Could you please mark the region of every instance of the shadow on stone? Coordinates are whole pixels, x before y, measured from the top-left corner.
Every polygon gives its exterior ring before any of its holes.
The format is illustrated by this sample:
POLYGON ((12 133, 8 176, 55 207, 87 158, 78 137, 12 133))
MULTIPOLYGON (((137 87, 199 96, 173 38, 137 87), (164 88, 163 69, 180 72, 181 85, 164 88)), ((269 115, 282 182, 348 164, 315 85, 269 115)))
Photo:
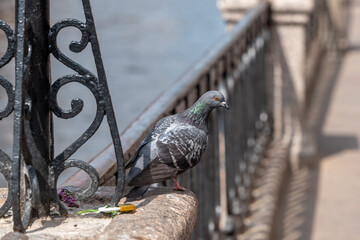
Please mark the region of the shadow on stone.
POLYGON ((321 157, 327 157, 327 156, 339 153, 343 151, 350 150, 354 150, 359 149, 359 143, 358 138, 354 135, 322 135, 320 138, 320 146, 319 146, 321 154, 321 157))

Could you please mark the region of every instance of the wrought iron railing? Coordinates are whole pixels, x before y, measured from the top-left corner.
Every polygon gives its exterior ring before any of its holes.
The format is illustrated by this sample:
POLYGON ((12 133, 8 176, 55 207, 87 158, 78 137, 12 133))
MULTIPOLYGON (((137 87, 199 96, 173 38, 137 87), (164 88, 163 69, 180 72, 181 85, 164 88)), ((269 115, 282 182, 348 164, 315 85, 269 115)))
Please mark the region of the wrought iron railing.
MULTIPOLYGON (((261 3, 249 12, 236 26, 233 31, 227 34, 204 55, 201 60, 193 65, 173 86, 160 96, 121 134, 125 162, 129 160, 144 137, 155 123, 163 116, 180 112, 192 105, 205 91, 212 89, 219 89, 224 93, 231 106, 230 111, 218 111, 211 115, 210 132, 208 148, 206 154, 197 166, 180 176, 181 185, 193 191, 196 195, 200 204, 200 209, 197 226, 193 234, 193 239, 208 239, 222 235, 233 235, 242 231, 244 219, 247 215, 252 197, 251 192, 254 186, 254 179, 267 145, 271 138, 272 122, 272 107, 271 94, 272 90, 271 63, 269 56, 270 30, 270 9, 268 3, 261 3)), ((100 184, 108 184, 116 173, 113 149, 110 145, 89 163, 97 167, 100 174, 100 184)), ((68 180, 65 185, 75 182, 84 187, 88 184, 84 177, 83 173, 79 172, 68 180)))
MULTIPOLYGON (((88 197, 96 190, 98 183, 105 184, 117 176, 117 188, 112 202, 117 202, 122 194, 124 173, 121 146, 101 58, 89 1, 83 0, 85 22, 73 19, 62 20, 50 28, 48 20, 48 0, 17 0, 16 31, 3 21, 0 21, 0 29, 5 32, 8 39, 8 50, 0 62, 0 67, 5 66, 15 55, 16 63, 16 81, 14 87, 4 77, 0 77, 0 85, 5 89, 8 96, 7 106, 0 113, 1 118, 7 117, 13 110, 15 115, 14 138, 14 152, 12 158, 0 150, 0 170, 8 182, 9 193, 7 201, 0 209, 1 216, 12 206, 14 218, 14 230, 23 231, 27 226, 34 211, 41 216, 49 213, 50 205, 55 202, 62 212, 66 213, 66 207, 58 200, 56 181, 61 172, 70 167, 80 168, 90 175, 92 183, 87 189, 77 194, 78 199, 88 197), (64 110, 59 107, 56 100, 58 89, 71 82, 76 82, 84 85, 92 92, 97 102, 97 111, 94 121, 82 136, 57 156, 53 156, 52 113, 61 118, 72 118, 82 110, 83 102, 74 98, 71 110, 64 110), (81 52, 90 42, 97 69, 97 74, 92 73, 63 54, 57 47, 57 35, 64 27, 74 27, 80 30, 82 35, 81 40, 70 44, 70 51, 81 52), (94 134, 106 114, 114 143, 88 163, 68 158, 94 134), (50 54, 78 74, 64 76, 51 83, 49 76, 48 59, 50 54), (35 65, 41 68, 35 69, 35 65)), ((156 121, 165 115, 177 113, 192 105, 206 90, 219 89, 224 93, 231 107, 229 112, 218 111, 211 116, 209 143, 206 155, 198 165, 180 177, 181 184, 195 193, 199 200, 200 208, 198 223, 193 235, 193 239, 206 239, 217 236, 237 234, 242 231, 244 220, 247 215, 252 197, 251 193, 258 168, 271 138, 272 128, 272 104, 270 95, 272 91, 271 62, 268 58, 270 38, 270 7, 268 3, 261 3, 244 16, 241 22, 206 53, 202 60, 196 63, 169 89, 141 114, 138 118, 122 135, 125 161, 129 160, 144 137, 156 121)), ((81 172, 75 175, 64 184, 71 184, 77 177, 87 186, 81 172)))
POLYGON ((86 198, 92 195, 97 189, 99 182, 99 175, 94 167, 83 161, 69 158, 97 131, 105 115, 109 126, 115 151, 115 156, 117 176, 117 186, 112 202, 117 203, 121 197, 124 185, 124 167, 122 151, 120 140, 102 61, 89 0, 82 0, 85 18, 85 22, 74 19, 63 19, 50 28, 49 23, 49 0, 16 0, 15 31, 4 20, 0 20, 0 28, 5 34, 8 40, 7 51, 0 61, 0 68, 6 65, 15 56, 15 87, 4 77, 0 75, 0 85, 5 89, 8 99, 6 107, 0 111, 0 119, 7 117, 14 111, 14 130, 13 157, 0 150, 0 171, 8 181, 8 194, 6 202, 0 207, 0 217, 12 207, 12 211, 15 231, 24 231, 30 223, 33 214, 40 216, 49 215, 51 205, 55 205, 63 215, 67 213, 67 207, 58 199, 57 184, 57 179, 64 170, 71 167, 80 168, 88 174, 92 182, 86 189, 75 193, 78 199, 86 198), (71 82, 82 84, 90 90, 96 100, 97 108, 95 118, 88 128, 80 137, 57 156, 54 156, 54 150, 52 114, 64 119, 73 118, 82 111, 83 103, 82 99, 72 99, 70 110, 64 110, 57 103, 57 94, 60 88, 71 82), (81 31, 81 40, 77 42, 73 41, 69 47, 72 52, 78 53, 84 50, 86 46, 90 43, 94 58, 97 74, 91 72, 62 53, 57 46, 57 35, 65 27, 74 27, 81 31), (53 82, 50 81, 49 54, 77 73, 61 77, 53 82))
MULTIPOLYGON (((323 110, 323 104, 319 103, 313 91, 317 86, 320 71, 324 56, 328 53, 329 47, 340 49, 346 45, 344 27, 344 18, 346 18, 346 0, 325 0, 313 1, 308 1, 285 1, 278 1, 273 7, 271 15, 273 24, 272 31, 271 49, 273 54, 274 68, 274 107, 273 111, 275 124, 273 134, 275 140, 269 154, 265 169, 261 179, 259 188, 254 193, 256 203, 247 222, 247 230, 239 239, 273 239, 276 231, 274 224, 277 220, 277 211, 283 207, 279 205, 279 200, 284 190, 284 186, 288 180, 290 166, 297 170, 301 166, 309 166, 310 161, 316 160, 317 136, 321 128, 318 117, 323 110)), ((229 26, 235 23, 249 10, 248 6, 254 4, 254 1, 245 1, 219 0, 218 3, 229 26)))

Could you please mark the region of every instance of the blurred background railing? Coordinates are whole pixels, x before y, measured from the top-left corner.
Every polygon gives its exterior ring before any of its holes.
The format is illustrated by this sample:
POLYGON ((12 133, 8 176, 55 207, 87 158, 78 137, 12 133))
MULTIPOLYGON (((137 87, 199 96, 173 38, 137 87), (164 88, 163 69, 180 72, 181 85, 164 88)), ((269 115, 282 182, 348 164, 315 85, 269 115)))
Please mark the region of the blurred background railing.
MULTIPOLYGON (((319 74, 319 69, 326 51, 334 49, 340 54, 346 47, 346 27, 348 15, 348 0, 339 1, 333 0, 318 0, 293 1, 271 0, 272 12, 271 17, 274 26, 272 30, 272 44, 274 67, 274 134, 275 138, 279 139, 287 137, 289 144, 291 139, 291 148, 290 155, 292 167, 297 168, 305 161, 310 161, 316 153, 316 143, 313 136, 314 129, 309 130, 307 121, 309 106, 312 102, 313 94, 319 74)), ((223 17, 227 23, 227 28, 231 29, 236 22, 242 19, 243 15, 256 4, 258 0, 249 1, 235 0, 218 0, 218 6, 222 11, 223 17)))
MULTIPOLYGON (((273 112, 274 124, 273 139, 263 164, 264 171, 259 178, 258 184, 253 193, 254 198, 249 217, 246 221, 245 231, 240 235, 241 239, 277 239, 274 234, 276 222, 284 220, 276 219, 279 208, 279 199, 285 194, 284 187, 289 180, 289 176, 298 169, 311 166, 318 160, 317 156, 319 136, 322 128, 323 119, 319 119, 321 108, 325 108, 324 104, 319 104, 314 89, 318 88, 320 71, 325 60, 329 57, 329 53, 340 57, 347 45, 348 1, 318 0, 293 1, 271 0, 271 18, 272 23, 270 48, 272 53, 271 57, 273 66, 272 70, 273 84, 273 112)), ((260 1, 224 0, 219 0, 218 5, 227 24, 227 29, 232 29, 235 23, 240 20, 260 1)))

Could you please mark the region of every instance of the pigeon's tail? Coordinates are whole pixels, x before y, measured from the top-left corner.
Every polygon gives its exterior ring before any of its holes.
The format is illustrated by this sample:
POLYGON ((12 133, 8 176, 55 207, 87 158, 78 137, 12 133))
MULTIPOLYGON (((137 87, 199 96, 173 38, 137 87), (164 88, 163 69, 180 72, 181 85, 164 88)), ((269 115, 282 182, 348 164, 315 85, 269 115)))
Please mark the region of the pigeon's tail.
POLYGON ((126 196, 128 200, 136 200, 141 198, 145 193, 148 190, 149 186, 149 185, 145 185, 147 186, 134 187, 126 196))

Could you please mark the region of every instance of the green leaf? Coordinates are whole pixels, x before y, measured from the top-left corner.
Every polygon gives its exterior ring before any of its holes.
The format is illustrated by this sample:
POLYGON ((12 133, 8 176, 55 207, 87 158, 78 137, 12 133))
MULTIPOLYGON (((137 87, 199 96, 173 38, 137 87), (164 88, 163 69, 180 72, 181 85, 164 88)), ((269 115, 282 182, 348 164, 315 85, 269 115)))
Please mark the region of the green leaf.
POLYGON ((118 211, 112 211, 111 214, 112 219, 114 217, 118 214, 118 211))
POLYGON ((77 212, 77 214, 89 213, 93 212, 91 213, 98 213, 101 211, 94 209, 88 209, 90 210, 85 210, 77 212))

